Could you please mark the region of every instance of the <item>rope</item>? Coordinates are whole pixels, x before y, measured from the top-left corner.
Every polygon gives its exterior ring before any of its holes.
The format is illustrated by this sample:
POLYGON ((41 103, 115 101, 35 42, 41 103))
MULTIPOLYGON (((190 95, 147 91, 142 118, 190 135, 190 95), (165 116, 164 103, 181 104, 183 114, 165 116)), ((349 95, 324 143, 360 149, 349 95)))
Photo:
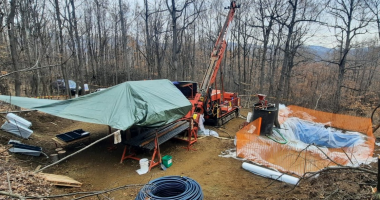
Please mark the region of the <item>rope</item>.
POLYGON ((151 181, 142 188, 138 194, 135 200, 147 200, 145 199, 155 200, 203 200, 203 195, 202 190, 200 186, 196 181, 192 179, 187 177, 177 176, 166 176, 151 181))

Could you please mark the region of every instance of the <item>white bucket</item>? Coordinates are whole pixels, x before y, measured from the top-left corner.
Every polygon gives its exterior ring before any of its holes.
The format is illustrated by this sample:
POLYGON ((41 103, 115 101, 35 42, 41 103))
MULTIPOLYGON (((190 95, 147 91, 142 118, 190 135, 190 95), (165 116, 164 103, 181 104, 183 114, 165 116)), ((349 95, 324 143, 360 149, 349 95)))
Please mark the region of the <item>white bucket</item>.
POLYGON ((146 158, 142 158, 142 160, 141 158, 139 162, 140 166, 140 169, 138 170, 136 170, 139 175, 141 175, 147 173, 149 170, 149 160, 146 158))

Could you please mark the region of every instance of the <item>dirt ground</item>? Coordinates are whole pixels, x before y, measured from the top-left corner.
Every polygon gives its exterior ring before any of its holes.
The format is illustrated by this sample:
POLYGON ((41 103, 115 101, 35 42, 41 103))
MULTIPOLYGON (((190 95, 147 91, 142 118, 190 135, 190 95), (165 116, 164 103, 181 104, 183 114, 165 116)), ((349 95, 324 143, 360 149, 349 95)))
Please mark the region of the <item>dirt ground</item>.
MULTIPOLYGON (((188 151, 184 149, 186 142, 176 140, 170 140, 160 146, 161 155, 172 155, 173 165, 164 172, 159 166, 153 168, 148 174, 138 175, 136 170, 140 168, 138 161, 130 159, 120 162, 124 146, 121 144, 113 145, 113 138, 109 138, 58 164, 45 170, 43 172, 69 176, 84 184, 79 188, 60 187, 52 186, 50 195, 78 193, 74 195, 55 199, 73 199, 83 196, 77 192, 101 191, 128 185, 139 184, 139 186, 129 187, 98 195, 84 198, 85 199, 134 199, 143 185, 156 178, 173 175, 187 176, 197 181, 201 186, 206 199, 371 199, 371 186, 376 185, 376 175, 354 171, 343 171, 325 173, 316 178, 308 179, 301 182, 299 186, 295 188, 291 185, 258 176, 244 170, 241 166, 243 161, 231 158, 226 158, 218 156, 226 150, 235 148, 233 139, 220 139, 212 137, 204 137, 194 144, 194 150, 188 151), (111 150, 109 147, 116 147, 111 150)), ((0 130, 0 143, 4 145, 11 139, 19 140, 23 143, 42 147, 44 152, 49 155, 55 152, 56 145, 52 139, 55 135, 80 128, 91 133, 89 141, 65 147, 68 154, 72 153, 108 134, 108 127, 104 125, 98 125, 63 119, 35 111, 18 114, 31 122, 33 133, 29 140, 25 140, 0 130)), ((47 165, 52 161, 43 156, 35 157, 16 154, 11 154, 28 170, 35 170, 39 165, 43 166, 47 165)), ((236 117, 221 128, 205 127, 216 131, 222 138, 234 138, 235 134, 245 119, 236 117)), ((139 152, 138 157, 150 159, 152 152, 139 152)), ((366 169, 377 172, 377 162, 365 167, 366 169)), ((249 110, 242 110, 241 114, 245 117, 249 110)), ((380 150, 376 146, 375 157, 379 154, 380 150)))

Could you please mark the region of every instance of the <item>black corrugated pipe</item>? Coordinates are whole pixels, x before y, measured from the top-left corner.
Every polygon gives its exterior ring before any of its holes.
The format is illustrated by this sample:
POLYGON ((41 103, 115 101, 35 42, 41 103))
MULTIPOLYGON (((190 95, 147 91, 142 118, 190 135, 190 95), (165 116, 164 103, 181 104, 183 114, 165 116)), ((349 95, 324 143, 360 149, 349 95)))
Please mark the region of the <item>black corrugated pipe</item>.
POLYGON ((155 200, 203 200, 203 194, 202 190, 200 186, 196 181, 192 179, 187 177, 177 176, 166 176, 151 181, 142 188, 135 199, 138 200, 147 200, 145 199, 155 200))

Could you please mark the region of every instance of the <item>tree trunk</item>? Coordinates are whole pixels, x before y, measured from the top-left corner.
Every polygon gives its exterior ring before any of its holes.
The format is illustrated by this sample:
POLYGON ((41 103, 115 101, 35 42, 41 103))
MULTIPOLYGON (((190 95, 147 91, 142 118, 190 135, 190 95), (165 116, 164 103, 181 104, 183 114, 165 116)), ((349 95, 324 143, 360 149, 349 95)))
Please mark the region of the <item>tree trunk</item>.
POLYGON ((126 68, 127 77, 128 82, 130 79, 130 69, 128 64, 126 60, 127 58, 127 42, 128 44, 127 37, 125 24, 124 15, 124 11, 122 5, 122 0, 119 0, 119 9, 120 19, 122 38, 122 52, 121 54, 123 58, 122 61, 122 65, 125 70, 126 68))
POLYGON ((172 27, 172 32, 173 36, 172 40, 172 70, 171 72, 174 76, 174 80, 178 80, 178 76, 177 72, 178 68, 178 57, 177 52, 178 54, 178 48, 177 23, 176 11, 175 0, 171 0, 172 6, 172 7, 170 10, 171 17, 172 23, 171 21, 172 27))
POLYGON ((72 8, 72 19, 74 24, 73 28, 74 28, 76 42, 77 48, 78 65, 77 68, 78 77, 76 87, 76 92, 78 95, 80 91, 79 89, 79 85, 82 89, 82 94, 85 94, 84 82, 82 81, 84 80, 83 75, 83 71, 82 73, 83 67, 83 56, 81 42, 79 35, 77 21, 75 10, 74 0, 70 0, 70 1, 72 8))
POLYGON ((10 0, 10 12, 7 19, 8 30, 9 42, 13 70, 15 71, 14 77, 15 85, 15 96, 20 96, 21 90, 21 86, 20 75, 18 71, 19 70, 18 65, 18 57, 16 45, 17 43, 16 39, 14 22, 15 14, 16 10, 17 0, 10 0))
MULTIPOLYGON (((281 73, 278 85, 277 84, 276 102, 275 102, 277 110, 279 110, 279 105, 282 99, 283 95, 284 86, 284 82, 287 77, 289 63, 290 49, 290 45, 291 37, 293 33, 293 29, 295 25, 295 20, 298 3, 298 0, 295 0, 292 9, 291 21, 289 23, 287 27, 288 31, 285 43, 283 61, 282 66, 281 73)), ((280 127, 278 120, 278 115, 276 115, 275 124, 277 128, 281 128, 280 127)))

